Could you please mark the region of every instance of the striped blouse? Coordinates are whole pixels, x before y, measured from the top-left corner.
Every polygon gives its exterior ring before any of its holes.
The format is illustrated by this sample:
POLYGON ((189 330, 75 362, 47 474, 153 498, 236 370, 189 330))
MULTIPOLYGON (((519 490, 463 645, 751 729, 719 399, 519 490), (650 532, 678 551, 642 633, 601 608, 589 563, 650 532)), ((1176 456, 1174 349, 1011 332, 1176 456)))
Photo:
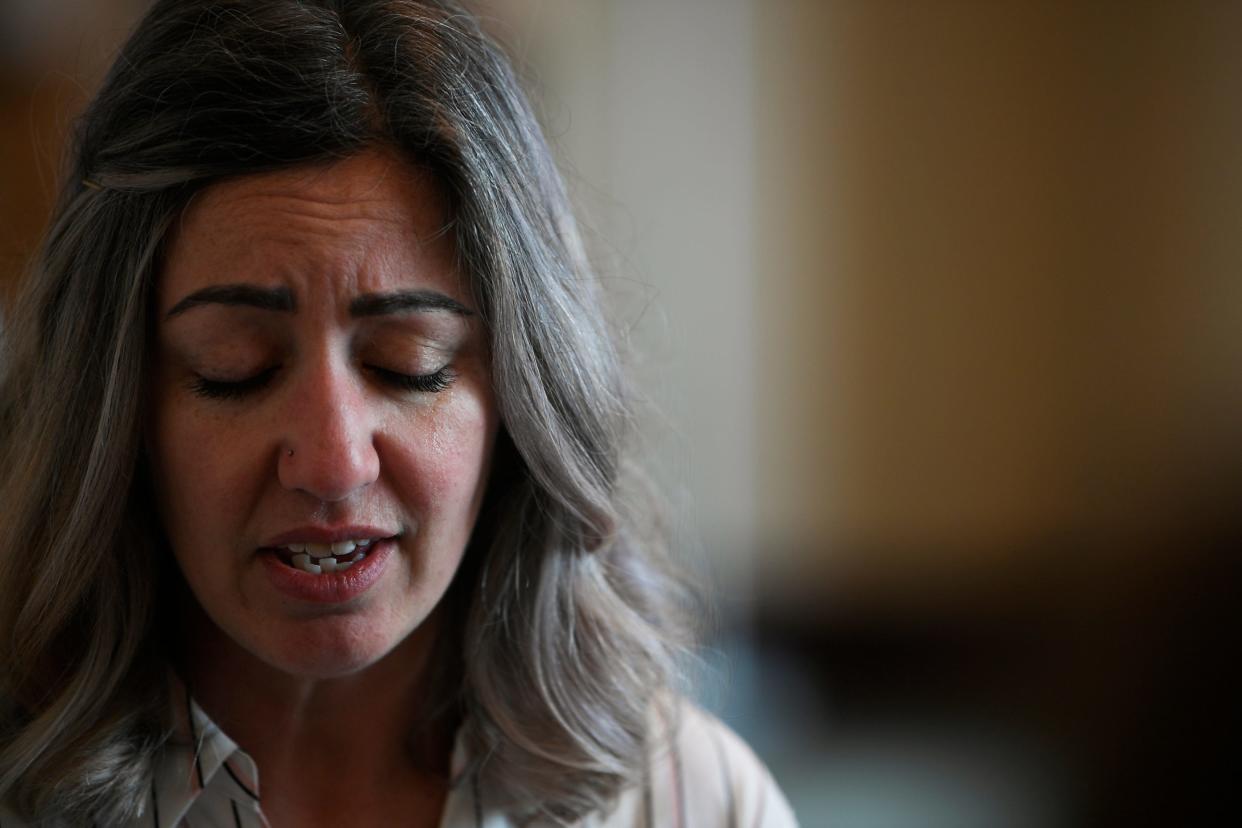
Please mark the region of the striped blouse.
MULTIPOLYGON (((726 828, 786 828, 797 825, 792 810, 767 770, 744 743, 722 723, 690 704, 683 704, 677 736, 670 748, 652 761, 643 786, 625 791, 607 813, 591 814, 579 824, 584 828, 726 828)), ((177 726, 160 759, 144 815, 123 828, 270 828, 262 810, 259 778, 254 761, 228 737, 176 682, 174 703, 177 726)), ((513 828, 516 824, 500 812, 481 807, 473 774, 466 772, 467 758, 459 738, 451 760, 451 783, 439 828, 513 828)), ((0 828, 25 828, 29 824, 0 802, 0 828)))

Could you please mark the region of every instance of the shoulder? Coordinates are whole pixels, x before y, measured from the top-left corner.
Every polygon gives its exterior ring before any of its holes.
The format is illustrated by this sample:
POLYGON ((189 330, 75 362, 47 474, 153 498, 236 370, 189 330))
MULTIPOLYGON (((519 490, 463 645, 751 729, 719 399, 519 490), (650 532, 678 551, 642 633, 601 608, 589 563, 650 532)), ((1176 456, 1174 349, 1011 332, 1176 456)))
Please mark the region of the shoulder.
POLYGON ((771 828, 797 825, 791 808, 768 770, 745 742, 724 723, 693 704, 682 702, 676 708, 677 718, 673 725, 675 737, 669 746, 677 752, 671 759, 680 761, 686 796, 687 825, 761 826, 771 828))
POLYGON ((655 738, 643 785, 625 792, 609 815, 586 825, 604 828, 638 825, 701 826, 708 828, 787 828, 797 825, 793 812, 767 768, 744 741, 721 721, 685 700, 678 700, 656 724, 662 738, 655 738))

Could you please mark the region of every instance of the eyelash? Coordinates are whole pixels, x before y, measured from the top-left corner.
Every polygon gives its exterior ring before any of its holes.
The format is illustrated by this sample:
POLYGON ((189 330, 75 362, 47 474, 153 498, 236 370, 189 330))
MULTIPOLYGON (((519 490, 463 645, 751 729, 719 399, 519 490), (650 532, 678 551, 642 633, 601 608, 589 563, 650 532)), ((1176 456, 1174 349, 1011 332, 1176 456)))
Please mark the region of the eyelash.
POLYGON ((365 366, 384 383, 403 391, 427 393, 437 393, 446 389, 456 378, 456 373, 446 366, 432 373, 423 375, 411 375, 393 371, 375 366, 365 366))
MULTIPOLYGON (((400 391, 426 393, 437 393, 449 387, 456 378, 456 373, 446 366, 430 374, 420 375, 410 375, 370 365, 363 366, 383 383, 400 391)), ((211 399, 233 400, 245 397, 261 389, 272 377, 279 366, 273 366, 249 378, 238 381, 220 381, 199 377, 192 382, 191 390, 200 396, 211 399)))
POLYGON ((262 388, 274 374, 277 366, 273 366, 249 378, 238 381, 222 381, 212 380, 201 376, 195 379, 191 385, 191 390, 203 397, 213 399, 238 399, 248 395, 262 388))

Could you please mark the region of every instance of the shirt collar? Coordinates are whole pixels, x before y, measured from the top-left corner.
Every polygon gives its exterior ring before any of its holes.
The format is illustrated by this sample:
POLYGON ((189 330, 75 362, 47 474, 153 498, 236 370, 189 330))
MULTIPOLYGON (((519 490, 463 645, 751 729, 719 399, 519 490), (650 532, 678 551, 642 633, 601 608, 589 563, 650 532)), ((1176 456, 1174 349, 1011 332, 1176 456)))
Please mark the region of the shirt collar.
MULTIPOLYGON (((170 671, 169 678, 170 714, 173 732, 156 764, 152 795, 153 814, 134 825, 158 828, 173 828, 182 824, 233 825, 243 828, 267 828, 268 824, 260 809, 260 784, 256 763, 194 701, 185 683, 170 671)), ((485 820, 475 806, 474 793, 469 782, 468 757, 460 727, 455 738, 450 763, 451 783, 441 828, 482 824, 488 826, 506 824, 490 813, 485 820)))
POLYGON ((216 725, 191 697, 183 681, 173 675, 170 679, 170 711, 173 731, 156 766, 153 790, 153 822, 160 828, 179 825, 188 817, 201 812, 203 816, 218 812, 232 817, 227 824, 266 825, 259 810, 259 783, 257 769, 252 759, 216 725))

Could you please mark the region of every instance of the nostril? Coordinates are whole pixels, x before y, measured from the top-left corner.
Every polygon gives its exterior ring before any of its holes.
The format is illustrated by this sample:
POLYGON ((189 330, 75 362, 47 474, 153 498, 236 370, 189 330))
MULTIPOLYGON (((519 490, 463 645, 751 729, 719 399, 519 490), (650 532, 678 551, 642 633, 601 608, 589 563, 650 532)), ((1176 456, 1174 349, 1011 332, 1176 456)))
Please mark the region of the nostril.
POLYGON ((285 445, 278 452, 277 477, 281 486, 287 490, 304 492, 322 503, 344 500, 373 483, 379 476, 379 459, 373 442, 359 433, 356 439, 338 439, 304 440, 296 446, 285 445))

